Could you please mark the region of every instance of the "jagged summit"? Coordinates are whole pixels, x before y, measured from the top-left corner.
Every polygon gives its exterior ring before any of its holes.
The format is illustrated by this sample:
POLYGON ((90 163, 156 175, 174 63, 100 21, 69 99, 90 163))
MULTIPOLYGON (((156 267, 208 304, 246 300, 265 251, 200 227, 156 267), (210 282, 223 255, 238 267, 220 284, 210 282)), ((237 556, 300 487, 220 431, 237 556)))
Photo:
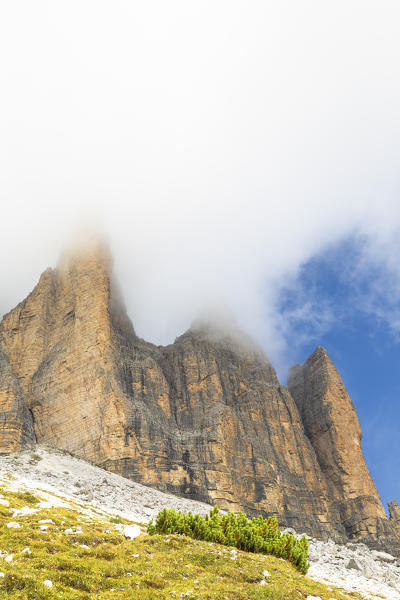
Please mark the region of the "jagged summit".
POLYGON ((387 519, 362 455, 360 427, 355 410, 339 376, 325 350, 318 348, 303 366, 298 365, 290 372, 289 389, 281 385, 264 353, 247 336, 231 325, 199 322, 167 347, 159 347, 137 338, 113 275, 112 260, 107 245, 95 239, 65 254, 56 268, 44 272, 33 292, 0 322, 0 392, 1 408, 0 451, 8 452, 34 440, 63 449, 116 473, 159 489, 253 515, 260 513, 277 515, 281 523, 323 538, 331 536, 338 540, 361 539, 393 549, 399 541, 392 520, 387 519))
POLYGON ((229 351, 242 354, 243 356, 250 355, 257 358, 261 362, 270 364, 262 348, 244 331, 239 326, 236 320, 229 316, 217 314, 212 316, 201 317, 193 321, 189 329, 181 336, 177 338, 176 342, 182 341, 183 339, 192 338, 212 345, 216 345, 229 351))
POLYGON ((288 380, 288 388, 295 401, 303 422, 305 432, 312 445, 321 468, 332 503, 337 509, 347 533, 351 535, 356 531, 361 532, 363 536, 376 535, 380 525, 384 526, 386 515, 377 490, 364 460, 361 445, 361 427, 354 406, 338 373, 326 350, 319 346, 306 361, 304 365, 296 365, 290 372, 288 380))

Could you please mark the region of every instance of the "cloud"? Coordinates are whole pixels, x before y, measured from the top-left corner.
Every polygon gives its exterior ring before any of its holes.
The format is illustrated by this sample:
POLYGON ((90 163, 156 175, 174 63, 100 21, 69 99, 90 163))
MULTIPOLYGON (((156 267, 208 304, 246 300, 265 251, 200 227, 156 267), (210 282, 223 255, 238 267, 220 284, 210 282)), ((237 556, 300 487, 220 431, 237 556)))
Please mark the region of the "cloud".
POLYGON ((11 2, 1 8, 0 39, 2 95, 0 99, 1 312, 9 310, 30 291, 42 270, 57 260, 58 254, 73 233, 86 225, 104 230, 109 234, 128 308, 138 333, 157 343, 167 343, 184 330, 200 312, 228 307, 246 330, 258 339, 274 362, 284 362, 291 333, 302 327, 303 337, 326 329, 336 318, 328 302, 322 307, 312 289, 306 291, 299 276, 304 265, 350 238, 363 241, 358 252, 342 262, 337 271, 357 290, 359 308, 385 320, 389 317, 394 334, 400 331, 396 305, 400 299, 400 270, 398 266, 400 219, 399 184, 400 94, 398 21, 400 10, 397 2, 352 2, 337 2, 329 6, 313 1, 287 3, 207 1, 197 5, 181 1, 134 3, 125 1, 43 2, 11 2), (290 286, 298 300, 286 313, 280 314, 282 293, 290 286), (363 285, 373 271, 375 285, 363 285))

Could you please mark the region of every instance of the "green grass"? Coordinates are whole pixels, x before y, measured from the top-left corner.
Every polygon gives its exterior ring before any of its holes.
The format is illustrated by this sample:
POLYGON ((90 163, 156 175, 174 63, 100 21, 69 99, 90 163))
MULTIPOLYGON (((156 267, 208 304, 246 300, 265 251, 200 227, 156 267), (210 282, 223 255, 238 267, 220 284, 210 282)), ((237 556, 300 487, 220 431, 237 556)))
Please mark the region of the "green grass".
POLYGON ((23 493, 6 491, 0 488, 0 494, 10 502, 10 507, 0 506, 0 549, 14 555, 12 563, 5 562, 4 556, 0 558, 0 571, 5 575, 0 580, 0 598, 24 600, 93 600, 142 600, 184 598, 188 600, 283 600, 304 599, 309 595, 319 596, 324 600, 333 598, 337 600, 360 599, 361 596, 327 589, 324 585, 311 581, 288 562, 276 557, 237 551, 237 559, 232 560, 231 548, 208 542, 195 540, 179 535, 143 535, 132 541, 125 540, 112 523, 117 519, 93 513, 89 519, 84 519, 82 507, 42 509, 37 514, 12 518, 12 510, 27 505, 34 507, 38 500, 23 493), (39 520, 50 519, 54 521, 44 532, 39 529, 39 520), (264 569, 270 573, 267 585, 260 586, 264 569), (22 526, 16 530, 5 527, 11 521, 17 521, 22 526), (82 531, 67 535, 64 530, 82 527, 82 531), (51 589, 44 586, 45 579, 54 583, 51 589), (31 553, 21 553, 25 547, 30 547, 31 553))
POLYGON ((37 504, 40 500, 31 493, 31 492, 27 491, 23 491, 21 492, 14 492, 12 497, 15 499, 18 499, 22 501, 23 505, 33 506, 37 504))

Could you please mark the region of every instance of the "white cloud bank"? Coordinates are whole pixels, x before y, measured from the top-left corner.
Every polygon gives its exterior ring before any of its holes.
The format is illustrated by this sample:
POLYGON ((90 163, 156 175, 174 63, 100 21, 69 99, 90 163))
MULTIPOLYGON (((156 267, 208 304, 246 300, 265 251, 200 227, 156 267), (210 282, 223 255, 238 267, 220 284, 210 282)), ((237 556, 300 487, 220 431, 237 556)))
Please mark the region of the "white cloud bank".
MULTIPOLYGON (((16 0, 0 5, 0 283, 0 312, 10 309, 29 292, 43 269, 56 262, 58 253, 71 234, 82 226, 93 225, 108 231, 131 317, 139 334, 159 343, 173 340, 203 308, 229 306, 243 327, 258 338, 274 361, 284 358, 291 323, 283 324, 276 308, 281 287, 295 281, 302 264, 348 236, 360 236, 365 242, 356 264, 342 264, 349 278, 359 278, 373 267, 380 273, 376 289, 363 299, 365 310, 378 310, 388 301, 394 311, 400 299, 399 235, 400 231, 399 167, 400 163, 400 39, 398 33, 400 7, 397 1, 281 2, 255 1, 113 1, 95 0, 35 2, 16 0)), ((319 311, 301 291, 297 315, 319 311)), ((316 330, 332 317, 315 313, 316 330)), ((400 330, 400 323, 393 317, 393 330, 400 330)))

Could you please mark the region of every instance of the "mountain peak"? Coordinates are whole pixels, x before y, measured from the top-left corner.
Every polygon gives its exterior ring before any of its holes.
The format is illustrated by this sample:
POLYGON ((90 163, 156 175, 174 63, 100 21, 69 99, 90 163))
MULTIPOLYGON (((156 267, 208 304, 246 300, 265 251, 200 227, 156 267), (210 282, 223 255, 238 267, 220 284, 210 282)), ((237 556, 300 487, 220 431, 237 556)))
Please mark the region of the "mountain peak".
POLYGON ((118 474, 156 488, 254 516, 261 513, 275 514, 287 526, 321 537, 332 536, 341 541, 349 539, 389 540, 390 526, 361 454, 361 429, 353 405, 326 351, 319 347, 303 366, 296 366, 295 387, 289 378, 290 392, 278 382, 272 366, 251 338, 241 331, 228 314, 201 316, 188 332, 167 347, 157 347, 136 337, 115 283, 108 244, 97 236, 81 240, 65 253, 56 269, 46 271, 31 294, 0 322, 0 344, 3 349, 0 371, 0 424, 0 450, 10 451, 10 434, 22 448, 21 427, 40 443, 66 450, 118 474))
POLYGON ((63 251, 60 256, 58 264, 58 269, 64 272, 76 268, 80 265, 84 266, 90 263, 96 264, 103 267, 109 272, 111 272, 112 266, 112 258, 110 244, 106 236, 91 232, 90 234, 86 232, 73 239, 63 251))
POLYGON ((358 503, 359 520, 358 525, 352 525, 355 534, 357 528, 361 531, 367 531, 373 527, 369 521, 371 517, 384 519, 385 513, 376 488, 365 462, 361 446, 361 428, 355 409, 339 374, 325 349, 319 345, 303 365, 297 365, 289 371, 288 385, 289 390, 295 401, 302 418, 306 434, 314 449, 323 473, 330 496, 334 499, 344 519, 345 528, 349 528, 354 518, 354 510, 358 503))

